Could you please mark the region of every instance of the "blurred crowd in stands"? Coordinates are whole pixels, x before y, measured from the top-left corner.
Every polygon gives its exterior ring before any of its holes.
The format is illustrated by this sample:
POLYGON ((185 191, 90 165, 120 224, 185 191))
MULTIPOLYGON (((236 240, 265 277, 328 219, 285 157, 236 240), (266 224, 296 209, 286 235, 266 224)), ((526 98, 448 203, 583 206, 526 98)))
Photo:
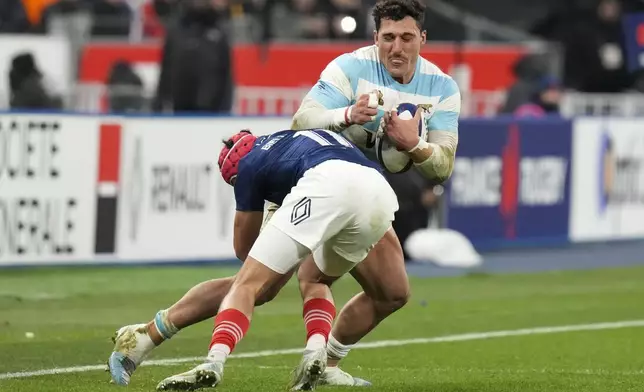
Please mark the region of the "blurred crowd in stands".
MULTIPOLYGON (((152 106, 156 110, 205 110, 229 113, 232 103, 232 84, 230 70, 230 47, 233 42, 268 42, 276 40, 371 40, 373 28, 370 12, 375 0, 0 0, 0 33, 65 34, 77 49, 87 40, 111 39, 130 40, 164 39, 164 54, 158 90, 152 106), (212 87, 206 91, 203 85, 212 87)), ((544 0, 537 2, 510 0, 427 0, 428 6, 425 24, 429 41, 461 42, 471 38, 466 21, 457 15, 448 17, 435 6, 448 6, 518 30, 535 39, 552 42, 563 50, 562 72, 553 76, 548 55, 534 55, 523 58, 515 65, 516 83, 508 90, 506 102, 500 112, 524 115, 541 115, 558 111, 562 90, 596 93, 644 92, 644 78, 641 72, 630 72, 626 66, 624 36, 621 21, 624 13, 644 11, 644 0, 544 0)), ((23 89, 37 90, 38 66, 27 54, 14 58, 10 87, 21 90, 22 80, 30 81, 23 89)), ((111 83, 137 87, 137 77, 125 62, 114 66, 111 83)), ((501 38, 481 32, 477 39, 484 41, 501 42, 501 38)), ((138 107, 135 101, 121 101, 112 106, 138 107)), ((55 99, 41 95, 41 104, 54 105, 55 99)), ((14 95, 12 103, 25 102, 14 95)))
MULTIPOLYGON (((376 0, 0 0, 0 33, 12 33, 63 35, 78 49, 87 41, 103 39, 137 41, 154 39, 163 41, 163 52, 157 89, 153 97, 144 95, 142 79, 126 61, 115 63, 107 80, 109 111, 116 112, 151 110, 167 112, 209 112, 230 113, 233 103, 233 78, 231 74, 231 47, 234 42, 260 42, 304 40, 371 40, 374 27, 370 14, 376 0)), ((427 0, 429 6, 426 14, 425 27, 429 41, 460 42, 475 40, 494 43, 503 42, 503 38, 484 29, 473 34, 466 15, 475 15, 499 26, 507 26, 534 40, 552 43, 562 52, 560 72, 552 72, 551 52, 528 55, 514 65, 516 81, 508 90, 500 112, 520 116, 537 117, 559 113, 563 92, 567 90, 590 93, 644 92, 644 78, 642 72, 630 72, 626 63, 626 49, 622 20, 624 13, 644 11, 644 0, 444 0, 427 0)), ((394 225, 402 240, 414 231, 427 225, 428 219, 438 226, 440 217, 436 212, 443 188, 429 187, 415 170, 401 175, 391 176, 390 180, 399 196, 401 207, 394 225)), ((41 67, 28 52, 13 57, 9 76, 10 104, 12 108, 61 108, 62 100, 49 92, 42 80, 41 67)))

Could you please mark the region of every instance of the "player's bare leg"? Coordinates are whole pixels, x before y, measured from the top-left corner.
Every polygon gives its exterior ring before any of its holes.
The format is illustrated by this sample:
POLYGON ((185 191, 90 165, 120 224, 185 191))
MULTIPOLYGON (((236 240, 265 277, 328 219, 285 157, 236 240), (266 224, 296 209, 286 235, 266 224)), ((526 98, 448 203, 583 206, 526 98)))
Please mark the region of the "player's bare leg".
MULTIPOLYGON (((247 332, 257 299, 265 297, 267 293, 277 293, 286 277, 282 273, 290 270, 310 253, 308 249, 295 241, 276 228, 271 228, 262 233, 255 243, 250 255, 237 276, 230 291, 224 300, 215 321, 215 328, 210 346, 207 362, 187 372, 166 378, 157 386, 157 390, 191 390, 196 388, 213 387, 220 383, 223 376, 223 368, 228 356, 247 332), (258 261, 258 257, 269 261, 266 265, 258 261), (284 264, 273 260, 287 260, 284 264), (256 248, 258 256, 253 253, 256 248)), ((308 339, 302 361, 295 373, 293 385, 296 390, 314 388, 326 365, 326 343, 331 329, 335 311, 328 286, 321 283, 313 290, 318 294, 304 304, 304 316, 308 339)))
POLYGON ((385 236, 374 247, 365 260, 354 268, 351 273, 364 291, 356 295, 343 307, 338 316, 328 342, 327 349, 329 358, 327 370, 320 381, 322 385, 352 385, 356 386, 369 385, 369 383, 351 376, 337 367, 339 361, 348 354, 352 346, 365 336, 383 320, 406 304, 410 296, 410 287, 405 267, 403 253, 398 239, 393 230, 389 230, 385 236))
MULTIPOLYGON (((128 385, 131 377, 136 369, 154 349, 165 341, 171 338, 182 329, 212 317, 216 315, 222 301, 232 286, 235 276, 225 278, 215 279, 198 284, 191 289, 177 302, 169 308, 158 312, 154 319, 146 324, 127 325, 118 330, 113 339, 115 346, 108 362, 108 366, 111 373, 113 382, 120 385, 128 385)), ((257 306, 270 301, 292 276, 292 272, 287 274, 274 291, 267 292, 264 296, 258 299, 257 306)))
MULTIPOLYGON (((231 288, 235 278, 234 276, 225 278, 215 279, 198 284, 191 289, 177 302, 166 310, 160 311, 155 318, 147 324, 151 339, 157 346, 170 337, 177 331, 215 316, 219 309, 222 301, 231 288)), ((263 297, 258 299, 258 306, 273 299, 276 294, 290 279, 294 270, 285 275, 281 285, 276 286, 274 292, 269 292, 263 297)), ((265 226, 279 206, 271 203, 266 212, 262 228, 265 226)))

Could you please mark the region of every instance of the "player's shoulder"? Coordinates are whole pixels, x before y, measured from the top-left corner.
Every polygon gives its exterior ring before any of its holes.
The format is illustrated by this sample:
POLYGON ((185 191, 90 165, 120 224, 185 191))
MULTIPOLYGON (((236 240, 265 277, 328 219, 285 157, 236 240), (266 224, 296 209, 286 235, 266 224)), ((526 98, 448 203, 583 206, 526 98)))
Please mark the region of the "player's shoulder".
POLYGON ((459 92, 459 88, 455 80, 450 75, 446 73, 437 65, 421 56, 419 60, 420 65, 419 70, 422 80, 421 85, 430 90, 432 95, 450 96, 459 92))
POLYGON ((368 68, 377 66, 378 62, 378 55, 376 45, 371 45, 357 49, 352 52, 345 53, 335 58, 331 64, 336 66, 348 75, 358 74, 368 68))

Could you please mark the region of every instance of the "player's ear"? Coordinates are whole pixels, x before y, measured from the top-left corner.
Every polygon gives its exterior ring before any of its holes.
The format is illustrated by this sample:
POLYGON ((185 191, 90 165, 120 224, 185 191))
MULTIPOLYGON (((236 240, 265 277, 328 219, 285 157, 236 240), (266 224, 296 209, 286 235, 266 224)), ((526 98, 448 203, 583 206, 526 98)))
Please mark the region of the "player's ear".
POLYGON ((424 45, 426 42, 427 37, 427 33, 426 30, 422 30, 421 33, 421 45, 424 45))
POLYGON ((376 30, 373 31, 374 44, 376 44, 377 46, 378 40, 378 31, 376 30))

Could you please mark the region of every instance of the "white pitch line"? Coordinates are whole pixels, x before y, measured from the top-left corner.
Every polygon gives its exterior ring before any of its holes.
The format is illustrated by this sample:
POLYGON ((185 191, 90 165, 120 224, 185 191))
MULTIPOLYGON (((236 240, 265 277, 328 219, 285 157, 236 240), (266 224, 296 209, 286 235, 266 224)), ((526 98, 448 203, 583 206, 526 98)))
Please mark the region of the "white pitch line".
MULTIPOLYGON (((548 334, 583 331, 605 330, 638 327, 644 327, 644 320, 625 321, 559 326, 528 328, 524 329, 469 333, 429 338, 422 338, 398 340, 388 340, 356 344, 355 349, 367 349, 436 343, 480 340, 505 337, 548 334)), ((0 373, 0 380, 7 379, 25 378, 48 375, 54 375, 106 370, 106 365, 90 365, 73 367, 46 369, 34 371, 7 373, 0 373)), ((234 354, 230 357, 236 358, 256 358, 283 355, 301 354, 303 348, 291 348, 293 349, 271 350, 234 354)), ((181 358, 152 360, 144 362, 141 366, 163 366, 202 361, 206 357, 185 357, 181 358)))

